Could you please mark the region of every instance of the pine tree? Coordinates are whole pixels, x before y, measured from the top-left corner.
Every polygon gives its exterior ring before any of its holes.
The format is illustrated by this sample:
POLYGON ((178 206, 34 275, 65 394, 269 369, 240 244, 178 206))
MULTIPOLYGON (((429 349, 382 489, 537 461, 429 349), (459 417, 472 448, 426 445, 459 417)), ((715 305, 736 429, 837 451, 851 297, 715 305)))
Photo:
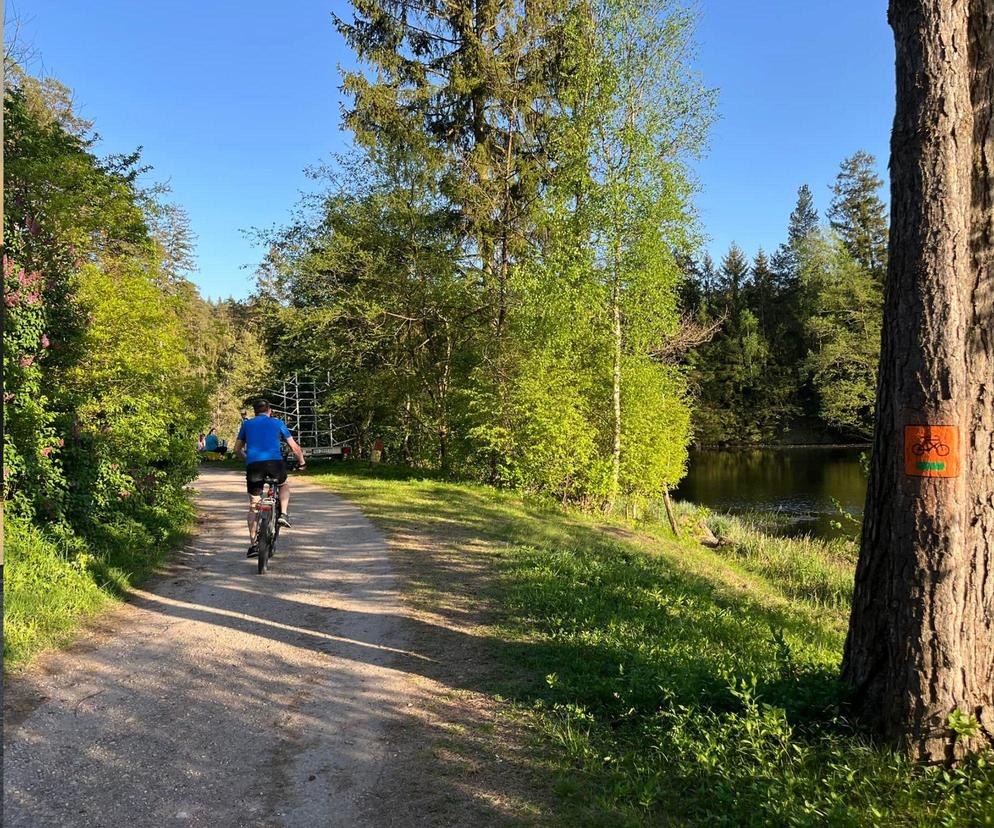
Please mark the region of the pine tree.
POLYGON ((883 284, 887 266, 888 219, 886 206, 878 195, 883 183, 875 171, 876 161, 873 156, 861 150, 842 162, 838 176, 832 189, 834 195, 828 215, 832 229, 841 237, 854 261, 866 269, 883 284))
POLYGON ((994 168, 991 162, 994 122, 994 8, 988 0, 893 1, 889 7, 897 54, 897 105, 892 142, 893 254, 887 281, 874 445, 852 611, 843 664, 843 677, 852 688, 853 710, 880 735, 902 747, 914 759, 927 763, 949 762, 994 747, 994 490, 994 408, 990 401, 994 361, 992 282, 994 274, 994 168), (925 445, 944 444, 946 453, 931 453, 925 445))

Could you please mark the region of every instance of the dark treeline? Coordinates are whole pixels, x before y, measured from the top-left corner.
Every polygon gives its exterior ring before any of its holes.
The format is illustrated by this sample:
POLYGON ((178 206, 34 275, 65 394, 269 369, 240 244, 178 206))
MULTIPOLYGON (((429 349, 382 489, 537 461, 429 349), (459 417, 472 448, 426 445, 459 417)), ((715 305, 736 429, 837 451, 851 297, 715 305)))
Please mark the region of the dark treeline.
POLYGON ((760 249, 751 260, 734 243, 717 266, 708 256, 690 268, 691 276, 684 285, 683 302, 701 321, 722 319, 717 336, 690 353, 691 383, 696 396, 694 431, 697 443, 707 445, 866 439, 871 434, 887 255, 887 211, 879 193, 882 183, 875 172, 875 159, 863 151, 842 162, 825 224, 820 221, 809 186, 802 186, 788 224, 787 239, 771 256, 760 249))

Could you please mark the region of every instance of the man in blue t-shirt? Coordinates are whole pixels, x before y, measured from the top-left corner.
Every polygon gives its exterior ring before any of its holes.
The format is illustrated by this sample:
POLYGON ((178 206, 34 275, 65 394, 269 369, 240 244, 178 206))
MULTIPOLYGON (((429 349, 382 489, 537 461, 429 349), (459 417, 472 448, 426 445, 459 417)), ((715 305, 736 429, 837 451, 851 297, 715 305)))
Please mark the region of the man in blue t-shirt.
POLYGON ((235 453, 246 457, 246 478, 250 504, 247 521, 250 535, 250 545, 247 557, 258 556, 256 541, 256 515, 263 491, 265 478, 269 476, 276 478, 279 484, 281 511, 279 522, 281 526, 290 527, 288 516, 289 494, 286 465, 282 453, 281 441, 285 440, 299 461, 299 469, 305 469, 306 462, 301 449, 282 420, 271 417, 270 405, 265 399, 254 402, 254 418, 243 420, 234 447, 235 453))

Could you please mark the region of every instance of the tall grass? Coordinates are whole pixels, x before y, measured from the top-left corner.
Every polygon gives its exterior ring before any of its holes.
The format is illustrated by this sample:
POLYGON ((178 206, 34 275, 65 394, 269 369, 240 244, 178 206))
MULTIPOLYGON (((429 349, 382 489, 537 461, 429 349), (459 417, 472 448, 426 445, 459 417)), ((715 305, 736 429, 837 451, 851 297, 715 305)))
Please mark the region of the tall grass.
POLYGON ((194 511, 187 499, 177 498, 166 505, 144 508, 130 515, 117 514, 113 521, 89 527, 83 537, 64 524, 35 525, 22 519, 8 519, 5 524, 4 611, 4 670, 10 671, 22 668, 41 650, 66 643, 75 635, 83 622, 108 606, 150 575, 168 552, 186 540, 194 511))

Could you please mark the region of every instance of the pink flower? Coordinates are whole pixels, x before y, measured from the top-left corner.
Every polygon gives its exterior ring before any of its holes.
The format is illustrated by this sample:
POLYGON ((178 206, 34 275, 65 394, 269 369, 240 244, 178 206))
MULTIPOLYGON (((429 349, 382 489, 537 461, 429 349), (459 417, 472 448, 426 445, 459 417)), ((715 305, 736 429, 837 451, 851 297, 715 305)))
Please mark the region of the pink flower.
POLYGON ((11 401, 15 398, 15 394, 12 392, 4 392, 3 397, 3 401, 6 403, 11 401))
POLYGON ((122 489, 118 491, 121 498, 125 498, 129 496, 130 496, 130 492, 126 490, 122 489))
POLYGON ((39 302, 40 298, 39 294, 35 292, 31 292, 25 297, 26 303, 30 305, 35 304, 39 302))
POLYGON ((16 292, 6 294, 5 299, 5 303, 8 307, 12 307, 16 305, 20 300, 20 295, 16 292))
POLYGON ((59 448, 64 447, 65 443, 63 438, 59 438, 58 440, 58 444, 59 448))
POLYGON ((27 272, 23 269, 21 269, 18 274, 18 282, 21 288, 35 288, 43 281, 41 273, 39 271, 27 272))
POLYGON ((117 470, 118 468, 118 464, 116 463, 113 463, 109 465, 112 470, 117 470))
POLYGON ((25 368, 33 365, 34 357, 29 355, 21 357, 19 364, 20 364, 20 367, 25 368))
POLYGON ((50 341, 46 334, 43 334, 41 338, 40 344, 42 348, 48 348, 50 345, 50 341))
POLYGON ((42 448, 41 453, 45 458, 50 457, 53 449, 49 446, 42 448))

